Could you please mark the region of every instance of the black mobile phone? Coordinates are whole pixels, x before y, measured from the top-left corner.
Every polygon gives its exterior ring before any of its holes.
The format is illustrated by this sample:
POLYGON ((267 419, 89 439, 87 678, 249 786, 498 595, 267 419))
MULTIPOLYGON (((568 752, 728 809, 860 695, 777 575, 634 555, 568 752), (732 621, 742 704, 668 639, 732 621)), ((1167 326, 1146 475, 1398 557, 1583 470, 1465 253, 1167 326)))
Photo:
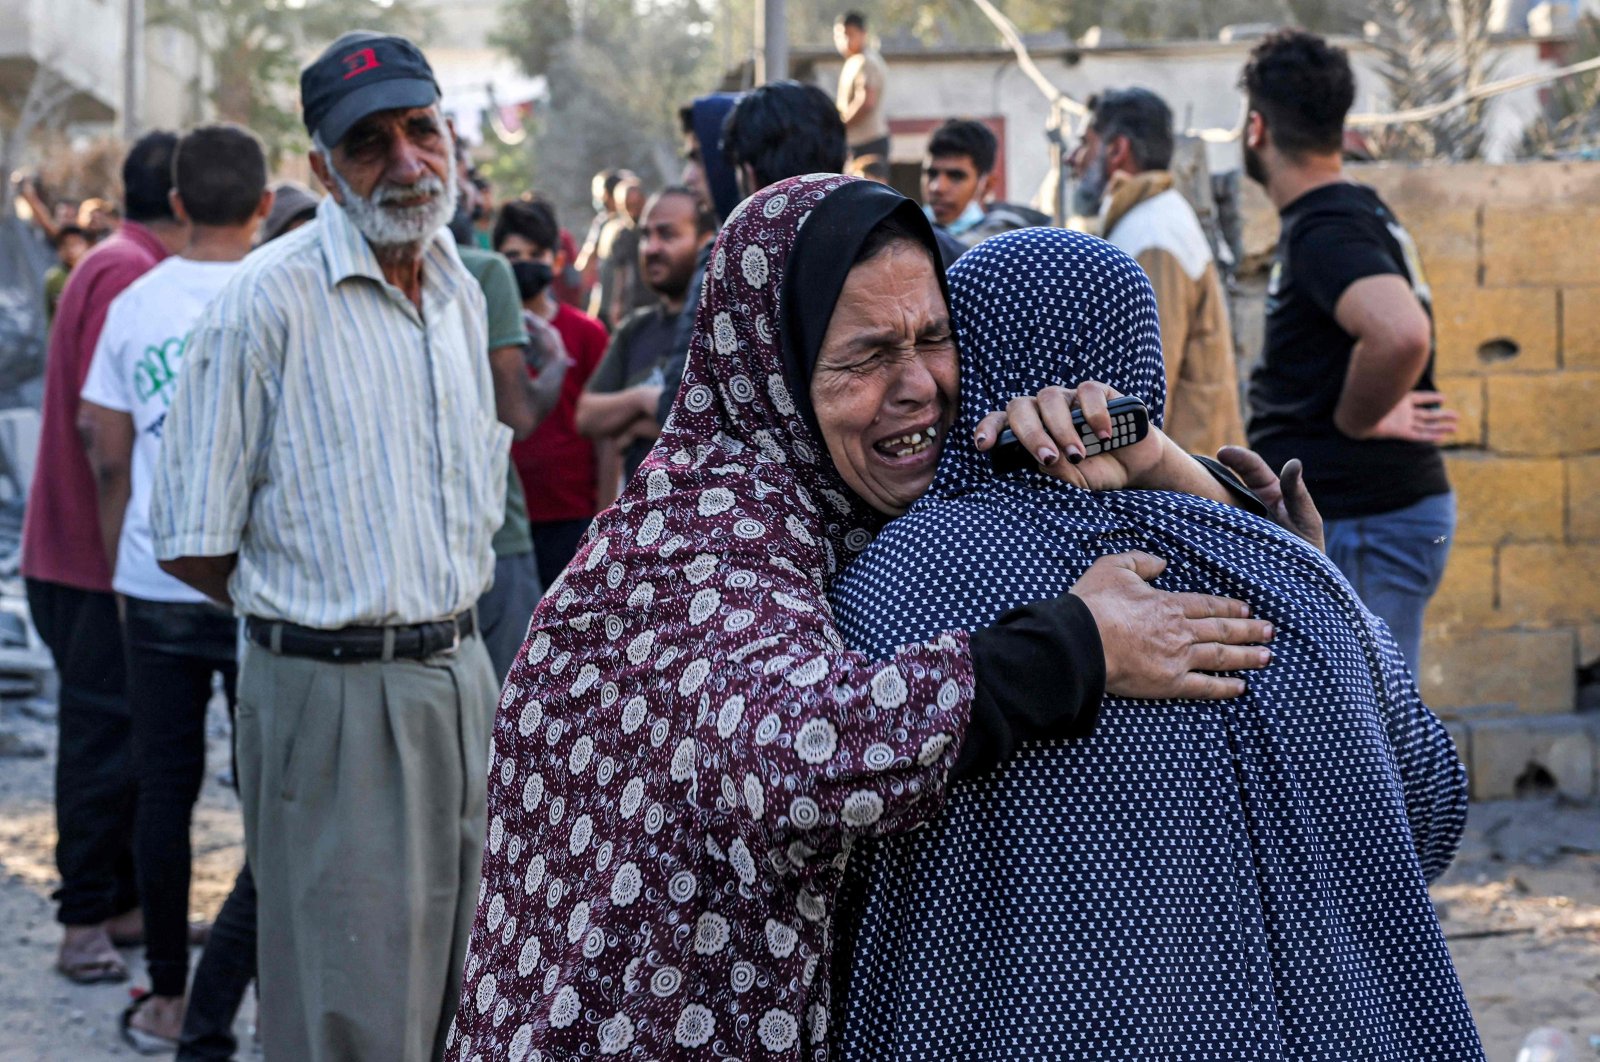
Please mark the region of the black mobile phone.
MULTIPOLYGON (((1107 406, 1112 422, 1112 437, 1103 441, 1087 424, 1080 409, 1073 410, 1073 419, 1087 458, 1142 441, 1149 433, 1150 422, 1147 407, 1138 399, 1130 395, 1111 399, 1107 406)), ((990 454, 992 465, 996 472, 1010 472, 1029 468, 1040 469, 1038 462, 1016 437, 1013 431, 1008 428, 1002 432, 996 445, 990 454)))

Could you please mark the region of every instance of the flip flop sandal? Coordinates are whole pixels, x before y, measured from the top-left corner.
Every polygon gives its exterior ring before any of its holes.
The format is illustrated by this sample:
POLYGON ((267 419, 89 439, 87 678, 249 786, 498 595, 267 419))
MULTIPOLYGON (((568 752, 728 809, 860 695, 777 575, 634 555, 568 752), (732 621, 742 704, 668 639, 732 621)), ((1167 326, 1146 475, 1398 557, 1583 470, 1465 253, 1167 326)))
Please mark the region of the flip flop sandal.
POLYGON ((133 1017, 151 997, 148 992, 135 989, 132 993, 134 1001, 122 1012, 119 1022, 121 1038, 139 1054, 147 1056, 165 1055, 172 1056, 180 1046, 178 1039, 166 1037, 138 1028, 132 1024, 133 1017))

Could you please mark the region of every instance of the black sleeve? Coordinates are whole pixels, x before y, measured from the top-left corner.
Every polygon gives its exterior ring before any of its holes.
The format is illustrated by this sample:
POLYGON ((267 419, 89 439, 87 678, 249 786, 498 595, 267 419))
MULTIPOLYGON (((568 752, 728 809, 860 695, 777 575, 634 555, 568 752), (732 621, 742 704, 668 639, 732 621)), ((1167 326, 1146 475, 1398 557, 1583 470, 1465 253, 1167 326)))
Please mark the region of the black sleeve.
POLYGON ((969 727, 954 769, 955 777, 967 778, 985 774, 1011 759, 1024 740, 1081 737, 1093 730, 1104 694, 1106 671, 1101 640, 1092 614, 1083 600, 1069 594, 1024 606, 1006 612, 990 627, 973 633, 970 641, 975 673, 975 696, 969 727))
POLYGON ((1294 227, 1289 250, 1293 283, 1320 309, 1332 317, 1339 299, 1350 285, 1368 276, 1393 274, 1409 280, 1404 266, 1376 228, 1377 221, 1342 214, 1325 218, 1309 218, 1294 227))
POLYGON ((663 387, 657 410, 657 423, 664 426, 681 384, 691 341, 710 250, 709 246, 702 254, 687 293, 685 304, 677 323, 673 352, 663 367, 663 387))

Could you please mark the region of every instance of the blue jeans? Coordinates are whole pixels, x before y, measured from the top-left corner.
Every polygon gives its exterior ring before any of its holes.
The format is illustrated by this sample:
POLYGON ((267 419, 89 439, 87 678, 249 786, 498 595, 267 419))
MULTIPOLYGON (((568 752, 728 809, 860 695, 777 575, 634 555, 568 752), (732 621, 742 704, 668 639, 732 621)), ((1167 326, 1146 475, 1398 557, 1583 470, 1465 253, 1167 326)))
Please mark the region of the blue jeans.
POLYGON ((1442 579, 1456 522, 1456 503, 1453 491, 1427 497, 1405 508, 1371 516, 1325 521, 1326 553, 1349 580, 1365 605, 1388 625, 1415 676, 1419 671, 1424 610, 1442 579))

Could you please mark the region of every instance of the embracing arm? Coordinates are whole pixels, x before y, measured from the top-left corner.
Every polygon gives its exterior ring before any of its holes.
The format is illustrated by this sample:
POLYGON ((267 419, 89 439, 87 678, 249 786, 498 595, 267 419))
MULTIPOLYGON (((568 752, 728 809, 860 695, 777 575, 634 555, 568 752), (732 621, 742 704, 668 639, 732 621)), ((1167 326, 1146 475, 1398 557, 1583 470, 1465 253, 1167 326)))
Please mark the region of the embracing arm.
MULTIPOLYGON (((886 662, 839 649, 827 608, 783 596, 787 634, 753 643, 749 654, 711 681, 735 695, 712 694, 709 710, 721 741, 708 743, 727 778, 722 803, 740 807, 738 787, 778 778, 796 799, 787 814, 775 807, 747 819, 762 845, 786 843, 800 835, 812 849, 837 848, 829 833, 888 834, 911 828, 936 813, 950 769, 963 777, 984 774, 1009 760, 1024 741, 1078 737, 1093 729, 1104 693, 1128 697, 1227 698, 1243 693, 1243 680, 1206 673, 1265 667, 1271 653, 1259 644, 1272 638, 1270 625, 1247 618, 1243 603, 1204 595, 1167 593, 1148 586, 1165 564, 1145 554, 1122 554, 1098 560, 1067 596, 1015 609, 976 633, 952 632, 897 649, 886 662), (784 710, 761 713, 753 705, 785 706, 784 710)), ((706 614, 713 604, 739 607, 728 590, 702 590, 689 615, 706 614)))
POLYGON ((1005 410, 986 415, 976 428, 975 443, 981 453, 993 448, 1002 430, 1008 425, 1049 476, 1088 490, 1145 489, 1186 493, 1268 516, 1321 549, 1321 522, 1296 465, 1293 472, 1286 466, 1281 477, 1261 474, 1266 464, 1253 452, 1236 447, 1224 448, 1222 455, 1233 454, 1218 463, 1221 470, 1187 454, 1153 424, 1141 442, 1086 459, 1072 418, 1075 407, 1082 409, 1086 423, 1104 438, 1110 438, 1112 424, 1106 405, 1120 393, 1103 384, 1088 380, 1076 388, 1047 387, 1037 395, 1013 398, 1005 410), (1236 479, 1229 485, 1220 477, 1231 472, 1236 479))

